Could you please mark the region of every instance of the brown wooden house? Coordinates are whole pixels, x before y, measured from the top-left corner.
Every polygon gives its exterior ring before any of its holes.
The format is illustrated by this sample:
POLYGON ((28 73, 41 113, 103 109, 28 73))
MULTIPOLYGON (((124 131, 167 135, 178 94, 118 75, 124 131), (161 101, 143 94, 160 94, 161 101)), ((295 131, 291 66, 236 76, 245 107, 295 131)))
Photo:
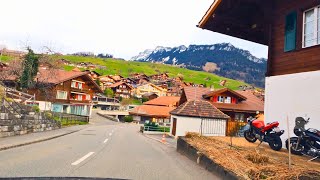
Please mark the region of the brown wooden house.
POLYGON ((123 82, 118 82, 114 84, 113 84, 107 87, 112 89, 115 95, 115 97, 130 98, 132 97, 134 89, 130 84, 123 82))
MULTIPOLYGON (((283 0, 267 0, 263 1, 257 0, 215 0, 198 24, 198 27, 268 46, 268 62, 266 71, 265 114, 265 120, 268 122, 275 121, 280 121, 280 128, 285 128, 287 116, 293 127, 296 116, 304 116, 306 115, 312 119, 320 119, 320 113, 319 108, 320 106, 320 87, 318 82, 320 82, 320 1, 316 0, 297 0, 293 1, 283 0), (307 90, 310 97, 307 95, 300 95, 307 90)), ((320 121, 310 121, 309 127, 320 127, 320 121)), ((286 134, 281 138, 287 139, 286 134)))
POLYGON ((40 68, 35 79, 36 84, 34 88, 27 89, 29 94, 35 94, 36 100, 40 106, 41 110, 51 110, 55 112, 61 112, 79 115, 89 116, 91 114, 92 104, 92 98, 95 93, 103 93, 99 87, 92 79, 88 74, 90 72, 82 72, 66 71, 54 69, 40 68))

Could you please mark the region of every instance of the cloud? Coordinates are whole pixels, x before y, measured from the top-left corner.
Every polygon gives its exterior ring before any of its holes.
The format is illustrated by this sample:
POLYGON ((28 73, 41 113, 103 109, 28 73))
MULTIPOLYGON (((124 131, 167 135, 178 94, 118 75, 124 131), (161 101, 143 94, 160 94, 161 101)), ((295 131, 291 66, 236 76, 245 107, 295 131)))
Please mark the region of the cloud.
POLYGON ((0 44, 4 43, 10 48, 21 49, 26 42, 34 48, 40 50, 43 45, 49 45, 63 53, 70 53, 78 51, 91 51, 97 53, 111 53, 118 57, 122 57, 128 59, 141 51, 158 46, 173 46, 195 44, 212 44, 222 42, 232 42, 235 46, 249 50, 255 55, 259 57, 267 57, 267 47, 215 33, 199 29, 196 25, 204 14, 212 2, 212 0, 161 0, 156 1, 144 0, 76 0, 30 0, 26 1, 16 0, 3 0, 0 5, 7 8, 2 8, 0 15, 2 19, 0 31, 0 44))

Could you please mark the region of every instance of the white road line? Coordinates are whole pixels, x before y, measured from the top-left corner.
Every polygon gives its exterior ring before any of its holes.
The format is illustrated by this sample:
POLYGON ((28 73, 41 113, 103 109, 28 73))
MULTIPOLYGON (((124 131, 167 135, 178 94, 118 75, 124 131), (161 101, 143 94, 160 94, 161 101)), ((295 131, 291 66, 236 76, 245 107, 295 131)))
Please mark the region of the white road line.
POLYGON ((105 139, 103 143, 105 143, 109 140, 107 139, 109 138, 105 139))
POLYGON ((109 136, 112 136, 112 133, 109 133, 109 136))
POLYGON ((93 154, 94 154, 94 152, 90 152, 84 156, 71 164, 72 165, 77 165, 89 157, 93 154))

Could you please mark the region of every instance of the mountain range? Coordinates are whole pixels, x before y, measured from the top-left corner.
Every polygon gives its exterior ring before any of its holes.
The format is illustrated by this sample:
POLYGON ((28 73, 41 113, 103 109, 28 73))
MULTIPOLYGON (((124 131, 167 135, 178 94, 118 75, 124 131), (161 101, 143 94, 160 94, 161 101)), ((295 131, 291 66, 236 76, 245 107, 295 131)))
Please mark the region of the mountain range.
POLYGON ((264 87, 265 74, 267 63, 267 59, 263 58, 258 58, 252 55, 249 51, 238 48, 229 43, 218 43, 220 44, 206 45, 195 45, 172 47, 165 47, 159 46, 154 49, 148 49, 131 58, 132 61, 148 62, 168 64, 190 69, 195 70, 200 70, 209 72, 232 79, 241 80, 259 87, 264 87))

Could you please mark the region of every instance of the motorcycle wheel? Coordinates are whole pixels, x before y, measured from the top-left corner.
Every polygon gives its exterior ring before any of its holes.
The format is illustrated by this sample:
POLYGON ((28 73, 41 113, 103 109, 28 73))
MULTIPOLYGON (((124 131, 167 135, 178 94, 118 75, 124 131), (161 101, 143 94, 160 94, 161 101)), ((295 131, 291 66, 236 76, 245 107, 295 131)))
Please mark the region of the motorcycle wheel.
POLYGON ((269 142, 268 142, 270 147, 272 147, 270 148, 274 150, 277 151, 281 150, 282 146, 282 142, 280 137, 278 136, 274 136, 272 140, 269 142))
MULTIPOLYGON (((300 156, 304 154, 302 153, 304 149, 304 148, 300 143, 297 148, 296 146, 297 142, 297 139, 292 139, 291 137, 290 141, 291 147, 290 145, 291 149, 291 153, 296 155, 300 155, 300 156)), ((286 148, 289 149, 288 142, 288 140, 286 140, 286 148)))
POLYGON ((251 133, 250 130, 245 130, 244 132, 244 136, 247 141, 252 143, 256 142, 257 138, 254 136, 255 135, 251 133))

